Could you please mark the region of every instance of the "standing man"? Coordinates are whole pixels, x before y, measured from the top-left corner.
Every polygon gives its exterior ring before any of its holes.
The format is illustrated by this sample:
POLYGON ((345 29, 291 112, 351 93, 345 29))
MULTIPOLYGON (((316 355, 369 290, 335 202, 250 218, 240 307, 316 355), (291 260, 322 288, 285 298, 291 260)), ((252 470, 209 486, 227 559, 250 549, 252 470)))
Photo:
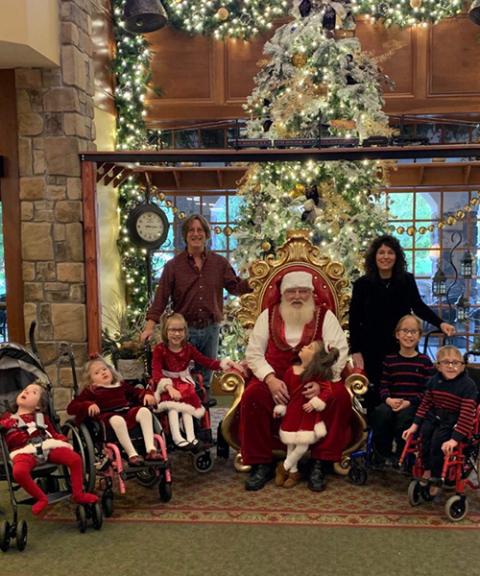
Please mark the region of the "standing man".
MULTIPOLYGON (((151 336, 170 299, 174 312, 182 314, 186 319, 189 330, 189 340, 200 352, 211 358, 217 358, 220 323, 223 318, 223 290, 226 289, 230 294, 240 295, 250 291, 248 281, 239 278, 226 258, 206 249, 206 244, 211 235, 210 226, 204 217, 198 214, 193 214, 185 221, 182 231, 187 249, 166 263, 153 300, 146 316, 146 323, 141 336, 142 341, 151 336)), ((205 386, 209 388, 210 371, 205 371, 205 386)))
MULTIPOLYGON (((298 353, 302 347, 314 341, 323 341, 326 348, 334 347, 339 350, 339 358, 333 366, 332 400, 322 413, 328 434, 311 447, 312 464, 308 484, 311 491, 322 491, 325 487, 325 463, 338 461, 351 439, 351 426, 353 415, 350 396, 340 376, 347 359, 348 350, 347 339, 336 317, 331 311, 316 305, 313 295, 314 285, 310 272, 296 271, 285 274, 280 285, 281 301, 266 309, 259 315, 250 336, 246 352, 246 360, 253 374, 246 387, 240 404, 240 441, 243 464, 251 465, 250 477, 246 480, 245 489, 254 491, 262 489, 273 476, 274 468, 272 452, 278 441, 278 421, 274 420, 274 405, 287 404, 289 399, 288 390, 283 378, 286 371, 298 358, 298 353)), ((305 384, 303 393, 307 401, 320 393, 320 386, 316 381, 305 384)))

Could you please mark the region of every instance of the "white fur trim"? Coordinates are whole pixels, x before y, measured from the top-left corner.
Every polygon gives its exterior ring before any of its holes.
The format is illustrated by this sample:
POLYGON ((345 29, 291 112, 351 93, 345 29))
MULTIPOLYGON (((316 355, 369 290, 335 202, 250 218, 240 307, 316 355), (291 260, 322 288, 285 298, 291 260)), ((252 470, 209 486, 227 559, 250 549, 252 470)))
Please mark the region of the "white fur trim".
POLYGON ((280 428, 279 434, 281 441, 285 444, 313 444, 320 439, 326 436, 327 432, 324 422, 318 422, 315 426, 313 431, 300 430, 298 431, 285 431, 280 428))
POLYGON ((278 404, 274 406, 273 414, 276 416, 278 416, 282 417, 285 415, 286 411, 286 406, 281 404, 278 404))
POLYGON ((230 367, 232 362, 230 358, 228 357, 227 357, 220 361, 220 367, 222 371, 224 371, 230 367))
MULTIPOLYGON (((50 450, 56 448, 68 448, 73 450, 73 446, 67 442, 56 439, 50 438, 45 440, 42 444, 42 449, 46 456, 50 450)), ((19 454, 36 454, 36 446, 31 444, 27 444, 27 445, 14 451, 10 453, 10 458, 13 460, 14 457, 19 454)))
POLYGON ((314 397, 310 399, 310 403, 314 409, 315 410, 319 412, 324 410, 326 407, 326 403, 318 397, 314 397))
POLYGON ((197 419, 201 418, 205 414, 205 410, 204 406, 200 406, 200 408, 195 408, 190 404, 183 402, 175 401, 171 400, 169 401, 165 401, 159 402, 154 412, 162 412, 172 410, 181 413, 185 413, 190 414, 197 419))
POLYGON ((286 274, 282 279, 280 287, 280 291, 282 296, 286 290, 292 288, 305 288, 313 290, 313 283, 312 274, 308 272, 302 271, 294 271, 286 274))
POLYGON ((167 386, 169 385, 173 385, 173 382, 171 378, 161 378, 158 383, 157 386, 156 390, 154 394, 156 401, 159 402, 160 400, 160 395, 165 391, 167 386))

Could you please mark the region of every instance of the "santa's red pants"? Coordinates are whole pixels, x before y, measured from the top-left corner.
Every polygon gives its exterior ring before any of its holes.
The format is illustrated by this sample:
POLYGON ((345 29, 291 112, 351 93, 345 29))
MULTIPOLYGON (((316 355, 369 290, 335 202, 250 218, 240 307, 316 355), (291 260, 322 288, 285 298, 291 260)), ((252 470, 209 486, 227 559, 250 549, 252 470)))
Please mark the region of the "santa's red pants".
MULTIPOLYGON (((240 439, 242 459, 243 463, 249 465, 272 462, 272 449, 285 450, 285 446, 279 441, 278 432, 281 419, 273 418, 274 403, 268 385, 253 377, 248 383, 242 397, 240 408, 240 439)), ((353 414, 351 398, 343 382, 337 382, 332 384, 333 395, 322 415, 327 429, 327 435, 311 447, 311 457, 315 459, 334 462, 340 460, 342 452, 351 443, 353 414)))

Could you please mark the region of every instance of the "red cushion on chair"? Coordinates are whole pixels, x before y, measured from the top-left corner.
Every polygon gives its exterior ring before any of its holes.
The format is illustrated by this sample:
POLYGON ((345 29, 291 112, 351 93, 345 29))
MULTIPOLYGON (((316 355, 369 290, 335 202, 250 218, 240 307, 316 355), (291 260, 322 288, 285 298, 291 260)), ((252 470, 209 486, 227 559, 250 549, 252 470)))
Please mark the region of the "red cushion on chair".
POLYGON ((261 306, 262 311, 280 301, 280 286, 282 278, 288 273, 298 271, 303 271, 311 273, 313 278, 315 304, 323 306, 330 310, 336 315, 336 303, 330 287, 327 282, 318 271, 308 266, 301 264, 292 264, 281 269, 275 274, 266 288, 262 299, 261 306))

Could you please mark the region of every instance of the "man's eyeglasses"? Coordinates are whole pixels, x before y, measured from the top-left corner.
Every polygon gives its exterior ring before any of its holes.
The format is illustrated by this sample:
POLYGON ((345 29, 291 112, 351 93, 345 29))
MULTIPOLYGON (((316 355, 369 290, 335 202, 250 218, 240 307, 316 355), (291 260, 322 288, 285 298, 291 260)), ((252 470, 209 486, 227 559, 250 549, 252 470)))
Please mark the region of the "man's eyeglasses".
POLYGON ((420 331, 417 329, 410 329, 402 328, 398 331, 405 335, 418 335, 420 331))
POLYGON ((464 362, 457 360, 440 360, 442 361, 438 361, 438 364, 444 367, 448 367, 450 366, 454 368, 457 368, 465 364, 464 363, 464 362))

